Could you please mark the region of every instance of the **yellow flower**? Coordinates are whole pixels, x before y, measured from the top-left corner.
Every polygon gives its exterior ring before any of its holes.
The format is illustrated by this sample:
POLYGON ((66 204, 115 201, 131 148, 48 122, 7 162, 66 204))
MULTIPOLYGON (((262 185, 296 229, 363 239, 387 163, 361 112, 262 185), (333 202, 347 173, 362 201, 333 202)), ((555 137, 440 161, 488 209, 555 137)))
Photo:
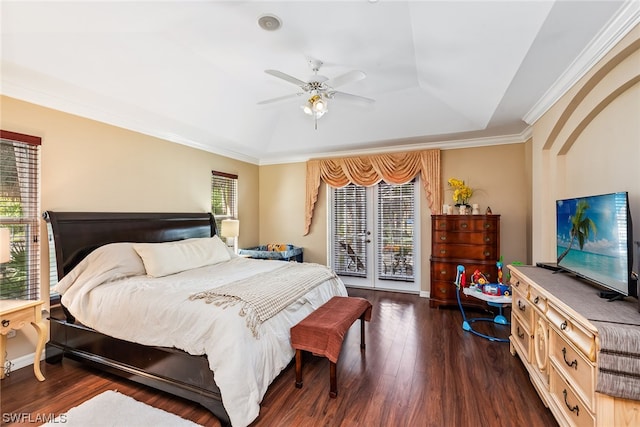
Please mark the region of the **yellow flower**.
POLYGON ((468 204, 470 198, 473 194, 473 190, 468 186, 463 182, 465 181, 454 178, 450 178, 448 181, 448 185, 454 189, 453 194, 453 199, 456 204, 468 204))

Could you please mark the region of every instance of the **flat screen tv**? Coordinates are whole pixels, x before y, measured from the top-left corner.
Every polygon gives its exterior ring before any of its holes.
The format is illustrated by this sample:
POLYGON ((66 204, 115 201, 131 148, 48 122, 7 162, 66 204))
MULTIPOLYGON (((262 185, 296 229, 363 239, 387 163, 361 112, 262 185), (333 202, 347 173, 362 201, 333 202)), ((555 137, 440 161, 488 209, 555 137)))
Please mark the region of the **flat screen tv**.
POLYGON ((627 192, 606 194, 560 200, 556 201, 557 241, 557 264, 560 268, 588 281, 603 287, 607 290, 600 295, 604 297, 629 296, 637 296, 636 283, 632 280, 633 250, 632 225, 627 192))

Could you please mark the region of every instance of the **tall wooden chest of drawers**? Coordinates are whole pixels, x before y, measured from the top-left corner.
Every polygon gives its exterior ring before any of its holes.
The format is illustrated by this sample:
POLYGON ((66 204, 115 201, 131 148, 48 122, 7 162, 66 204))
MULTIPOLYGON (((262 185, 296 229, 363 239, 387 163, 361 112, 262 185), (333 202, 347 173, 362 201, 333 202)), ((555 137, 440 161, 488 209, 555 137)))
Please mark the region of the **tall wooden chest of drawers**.
MULTIPOLYGON (((500 256, 500 215, 432 215, 431 281, 430 294, 430 307, 436 307, 443 305, 457 305, 456 290, 454 282, 458 265, 464 265, 467 273, 467 280, 476 269, 483 273, 489 281, 493 282, 497 281, 497 268, 496 264, 500 256)), ((461 294, 461 301, 466 305, 485 306, 481 300, 461 294)))

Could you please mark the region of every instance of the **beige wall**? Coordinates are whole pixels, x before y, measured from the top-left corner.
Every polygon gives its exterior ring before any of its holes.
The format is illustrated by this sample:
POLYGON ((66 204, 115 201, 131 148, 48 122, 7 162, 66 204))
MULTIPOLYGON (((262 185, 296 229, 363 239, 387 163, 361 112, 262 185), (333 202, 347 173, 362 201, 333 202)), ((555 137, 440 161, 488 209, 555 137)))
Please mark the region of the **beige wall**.
MULTIPOLYGON (((532 247, 534 261, 548 261, 556 259, 555 225, 555 201, 558 199, 622 191, 629 191, 632 218, 636 220, 632 231, 636 241, 640 239, 640 28, 636 27, 552 107, 533 126, 532 168, 533 172, 532 247)), ((637 266, 638 255, 637 251, 634 258, 637 266)))
MULTIPOLYGON (((441 153, 442 181, 446 203, 451 203, 452 192, 448 190, 446 182, 448 178, 454 177, 465 180, 475 191, 471 201, 480 205, 482 213, 489 205, 494 214, 501 214, 501 249, 505 263, 516 261, 528 262, 529 238, 527 232, 529 219, 530 181, 530 172, 527 166, 527 143, 477 148, 446 150, 441 153)), ((306 164, 301 163, 264 166, 260 167, 260 238, 262 242, 282 241, 304 247, 305 261, 327 263, 327 249, 327 191, 323 183, 315 208, 311 230, 307 236, 303 236, 306 164)), ((430 288, 429 263, 431 236, 430 212, 425 199, 424 191, 421 186, 422 208, 420 220, 422 233, 420 239, 422 251, 421 257, 421 290, 426 291, 430 288)))
POLYGON ((525 263, 529 262, 528 248, 530 236, 527 232, 530 219, 530 173, 527 154, 529 143, 516 144, 442 151, 442 176, 445 202, 453 205, 452 194, 446 182, 453 177, 464 180, 475 191, 469 203, 478 203, 482 214, 490 206, 493 213, 500 215, 501 236, 500 247, 505 264, 517 261, 525 263))
MULTIPOLYGON (((258 166, 220 156, 90 120, 5 97, 0 97, 0 127, 5 130, 42 137, 41 160, 41 210, 78 211, 211 212, 211 171, 216 170, 238 174, 238 185, 241 228, 240 245, 251 244, 258 241, 258 166)), ((8 341, 9 360, 32 352, 35 336, 28 327, 19 332, 17 337, 8 341)), ((43 247, 42 266, 42 297, 48 301, 49 281, 47 239, 42 237, 43 247)), ((46 237, 46 229, 42 226, 42 236, 46 237)))

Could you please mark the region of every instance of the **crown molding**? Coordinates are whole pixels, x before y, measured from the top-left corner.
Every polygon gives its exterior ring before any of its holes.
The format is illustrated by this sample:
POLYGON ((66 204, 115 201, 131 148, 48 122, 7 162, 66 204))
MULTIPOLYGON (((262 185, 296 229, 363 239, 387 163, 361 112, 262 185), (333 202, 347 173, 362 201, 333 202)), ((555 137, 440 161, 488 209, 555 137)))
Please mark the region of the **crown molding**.
POLYGON ((529 126, 520 133, 507 135, 452 140, 417 143, 409 143, 389 145, 385 147, 327 152, 320 152, 302 156, 279 157, 272 159, 263 159, 259 162, 259 166, 305 162, 314 158, 324 158, 347 157, 382 154, 387 153, 436 149, 446 150, 451 149, 473 148, 498 145, 525 143, 532 135, 532 128, 529 126))
MULTIPOLYGON (((257 165, 260 162, 258 158, 246 155, 223 147, 224 141, 208 145, 189 138, 173 133, 150 128, 133 119, 128 115, 120 114, 90 105, 74 101, 44 92, 31 89, 7 79, 2 82, 0 94, 47 108, 49 108, 69 114, 93 120, 146 135, 218 155, 257 165)), ((231 146, 233 144, 225 144, 231 146)))
POLYGON ((627 0, 619 11, 582 52, 527 113, 523 118, 524 123, 532 125, 592 68, 626 35, 640 22, 640 3, 636 0, 627 0))

